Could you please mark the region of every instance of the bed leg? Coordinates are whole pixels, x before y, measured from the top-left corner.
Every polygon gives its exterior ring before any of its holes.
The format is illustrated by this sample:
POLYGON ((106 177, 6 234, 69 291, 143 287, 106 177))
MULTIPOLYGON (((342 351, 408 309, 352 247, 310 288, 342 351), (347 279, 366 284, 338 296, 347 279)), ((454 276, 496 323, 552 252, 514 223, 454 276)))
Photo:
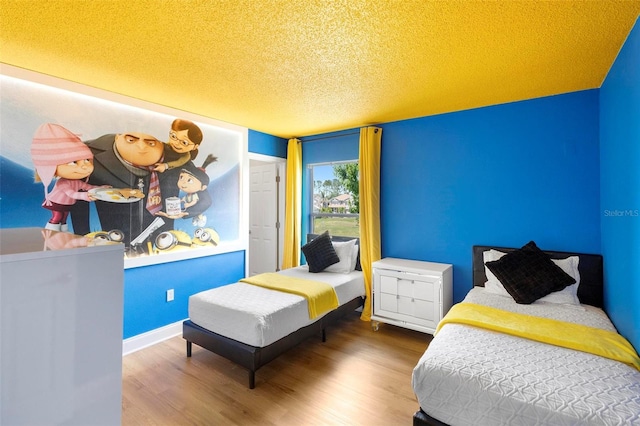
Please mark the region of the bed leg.
POLYGON ((324 327, 322 330, 322 341, 323 343, 326 342, 326 330, 324 327))
POLYGON ((250 389, 254 389, 255 387, 255 371, 250 370, 249 373, 249 387, 250 389))
POLYGON ((186 345, 187 357, 191 357, 192 355, 192 342, 188 341, 186 341, 186 345))

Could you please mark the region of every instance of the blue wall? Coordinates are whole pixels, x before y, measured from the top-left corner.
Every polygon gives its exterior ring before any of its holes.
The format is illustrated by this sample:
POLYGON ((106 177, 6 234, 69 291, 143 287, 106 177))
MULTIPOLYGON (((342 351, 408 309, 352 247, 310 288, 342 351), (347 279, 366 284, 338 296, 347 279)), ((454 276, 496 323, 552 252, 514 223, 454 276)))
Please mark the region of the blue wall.
POLYGON ((287 140, 274 136, 249 129, 248 134, 248 152, 278 157, 285 158, 287 157, 287 140))
MULTIPOLYGON (((454 299, 459 302, 472 286, 471 247, 475 244, 521 246, 534 239, 543 249, 600 253, 598 107, 598 90, 580 92, 435 116, 383 124, 381 163, 381 232, 383 257, 398 257, 454 264, 454 299)), ((333 146, 339 139, 332 138, 303 145, 304 164, 326 161, 340 149, 342 153, 348 148, 333 146)), ((358 140, 356 136, 346 142, 357 147, 358 140)))
POLYGON ((598 91, 592 90, 387 124, 383 125, 381 169, 381 223, 383 256, 400 257, 454 264, 454 301, 460 301, 472 286, 471 246, 477 244, 519 247, 533 239, 542 249, 579 251, 597 253, 600 249, 599 198, 598 91))
POLYGON ((245 267, 245 251, 239 251, 217 255, 130 269, 125 269, 124 308, 124 331, 123 335, 125 339, 179 321, 188 317, 188 297, 198 292, 230 283, 235 282, 244 277, 245 267), (166 302, 166 293, 167 289, 174 289, 175 300, 171 302, 166 302))
POLYGON ((601 213, 602 251, 605 258, 605 308, 621 334, 631 341, 635 348, 640 350, 640 269, 640 25, 637 21, 600 89, 601 189, 601 213))

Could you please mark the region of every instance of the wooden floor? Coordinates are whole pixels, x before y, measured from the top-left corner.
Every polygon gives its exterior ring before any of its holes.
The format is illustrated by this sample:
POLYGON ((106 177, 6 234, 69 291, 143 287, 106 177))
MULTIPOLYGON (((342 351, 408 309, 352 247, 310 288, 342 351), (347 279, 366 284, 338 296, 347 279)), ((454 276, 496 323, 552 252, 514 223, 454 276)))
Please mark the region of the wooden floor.
POLYGON ((430 335, 383 324, 378 331, 372 331, 370 322, 363 322, 355 312, 328 329, 326 342, 312 338, 258 370, 255 390, 248 389, 248 371, 194 344, 192 358, 187 358, 184 339, 177 337, 126 356, 123 360, 123 425, 410 425, 418 405, 411 387, 411 372, 431 339, 430 335))

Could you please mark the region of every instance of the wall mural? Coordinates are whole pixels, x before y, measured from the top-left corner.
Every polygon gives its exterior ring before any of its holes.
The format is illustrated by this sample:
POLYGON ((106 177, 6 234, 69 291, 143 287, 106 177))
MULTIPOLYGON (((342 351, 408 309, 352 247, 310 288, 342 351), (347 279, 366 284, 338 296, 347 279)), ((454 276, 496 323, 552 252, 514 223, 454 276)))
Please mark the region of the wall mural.
POLYGON ((242 175, 247 129, 224 124, 218 126, 184 117, 177 111, 173 116, 4 75, 1 75, 0 109, 0 227, 37 227, 91 237, 98 241, 117 241, 125 243, 125 257, 129 259, 145 257, 153 263, 167 261, 161 255, 182 251, 187 258, 206 248, 216 248, 240 240, 242 175))

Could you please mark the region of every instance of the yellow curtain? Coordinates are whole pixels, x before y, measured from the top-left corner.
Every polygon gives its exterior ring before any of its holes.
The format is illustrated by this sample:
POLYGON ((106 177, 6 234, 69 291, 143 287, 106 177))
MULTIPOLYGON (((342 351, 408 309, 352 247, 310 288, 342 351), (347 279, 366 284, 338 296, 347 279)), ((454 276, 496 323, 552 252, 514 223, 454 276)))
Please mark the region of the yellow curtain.
POLYGON ((286 269, 300 265, 301 211, 302 162, 302 154, 301 141, 295 138, 288 141, 286 177, 285 202, 284 243, 282 269, 286 269))
POLYGON ((365 304, 360 318, 365 321, 371 321, 372 304, 372 271, 371 264, 381 258, 380 226, 380 158, 382 129, 373 127, 360 128, 359 155, 359 163, 360 177, 359 186, 360 208, 360 250, 361 264, 364 276, 366 296, 365 304))

